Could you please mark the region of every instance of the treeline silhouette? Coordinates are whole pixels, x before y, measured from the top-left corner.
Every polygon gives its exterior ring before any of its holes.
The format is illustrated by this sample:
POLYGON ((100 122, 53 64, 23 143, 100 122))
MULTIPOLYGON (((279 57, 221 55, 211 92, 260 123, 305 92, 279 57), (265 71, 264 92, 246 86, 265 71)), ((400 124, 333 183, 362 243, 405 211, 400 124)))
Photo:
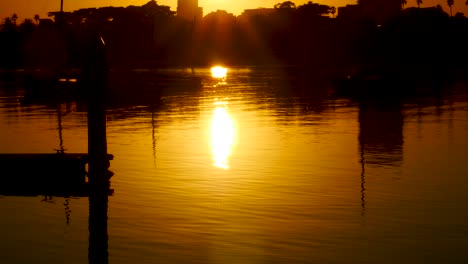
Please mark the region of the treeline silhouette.
POLYGON ((433 7, 423 8, 410 8, 402 10, 399 15, 391 19, 384 24, 370 27, 363 37, 358 39, 359 47, 359 62, 374 65, 379 65, 386 70, 396 72, 407 76, 426 77, 443 77, 459 69, 465 69, 468 57, 466 51, 468 40, 468 20, 463 14, 459 13, 453 17, 444 12, 441 5, 433 7))
POLYGON ((208 14, 200 20, 188 21, 177 17, 170 7, 158 4, 153 0, 141 6, 92 8, 62 13, 53 11, 48 15, 54 19, 27 19, 18 25, 16 16, 4 19, 1 25, 0 40, 0 68, 80 68, 89 46, 88 42, 96 34, 100 34, 106 42, 108 62, 112 68, 148 68, 182 66, 203 66, 221 63, 228 65, 305 65, 327 73, 351 65, 382 65, 387 68, 402 71, 422 72, 423 70, 446 71, 466 64, 468 37, 468 19, 459 13, 453 17, 444 12, 440 6, 427 8, 407 8, 381 25, 363 16, 357 18, 335 17, 336 8, 311 2, 298 6, 290 1, 276 4, 274 8, 245 12, 238 17, 221 10, 208 14))

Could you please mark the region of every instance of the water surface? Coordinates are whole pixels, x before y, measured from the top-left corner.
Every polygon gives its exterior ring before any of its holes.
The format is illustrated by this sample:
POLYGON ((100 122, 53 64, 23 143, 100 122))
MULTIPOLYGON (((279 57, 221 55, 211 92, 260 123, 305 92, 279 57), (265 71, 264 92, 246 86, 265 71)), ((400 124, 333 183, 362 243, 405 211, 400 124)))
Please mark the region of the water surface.
MULTIPOLYGON (((108 200, 109 263, 461 263, 467 260, 468 206, 466 151, 468 147, 468 87, 462 83, 447 84, 444 92, 385 104, 375 100, 360 102, 334 96, 332 86, 325 82, 287 74, 282 70, 230 69, 226 75, 213 77, 208 69, 196 69, 194 73, 202 78, 202 87, 193 89, 165 89, 161 97, 119 102, 109 107, 107 121, 108 151, 115 156, 110 168, 115 174, 110 183, 115 192, 108 200)), ((0 196, 0 227, 3 239, 0 243, 0 259, 5 263, 86 263, 88 251, 88 199, 82 198, 0 196)), ((2 82, 0 92, 0 153, 52 153, 63 147, 67 153, 87 152, 87 113, 79 102, 54 104, 42 102, 24 104, 22 87, 14 82, 2 82)), ((126 84, 135 91, 141 88, 126 84)))

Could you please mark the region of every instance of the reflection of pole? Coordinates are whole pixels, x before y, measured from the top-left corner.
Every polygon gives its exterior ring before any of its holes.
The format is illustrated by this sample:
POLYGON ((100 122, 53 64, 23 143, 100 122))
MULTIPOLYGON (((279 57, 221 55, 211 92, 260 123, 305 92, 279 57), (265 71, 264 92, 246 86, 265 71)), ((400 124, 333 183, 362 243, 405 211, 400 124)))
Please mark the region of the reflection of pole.
POLYGON ((69 225, 70 221, 71 212, 70 205, 70 198, 66 197, 68 198, 65 198, 64 207, 65 205, 65 212, 66 224, 69 225))
POLYGON ((97 34, 91 36, 91 41, 88 60, 86 66, 83 70, 84 85, 88 92, 88 144, 89 170, 88 174, 90 190, 89 199, 89 250, 88 259, 90 264, 99 263, 108 263, 108 242, 107 223, 108 195, 110 187, 109 179, 111 174, 108 170, 109 164, 107 153, 106 128, 106 111, 104 103, 104 98, 107 75, 107 68, 105 67, 104 44, 97 34))
POLYGON ((108 180, 104 180, 102 176, 107 175, 102 172, 101 175, 94 174, 94 179, 90 179, 89 212, 89 246, 88 259, 90 264, 99 263, 105 264, 108 263, 108 243, 107 222, 108 198, 109 186, 110 184, 108 180))
POLYGON ((152 114, 152 146, 153 154, 154 164, 156 167, 156 141, 155 134, 156 126, 154 118, 155 114, 154 113, 154 105, 151 106, 152 114))
POLYGON ((360 126, 359 139, 358 137, 359 143, 360 159, 361 169, 361 173, 360 177, 361 183, 361 216, 364 216, 366 207, 365 200, 365 190, 366 192, 365 185, 365 157, 364 153, 365 149, 364 143, 364 139, 363 124, 363 116, 365 110, 363 109, 365 107, 362 103, 359 107, 359 122, 360 126))
POLYGON ((362 208, 361 215, 364 216, 365 212, 365 170, 364 148, 364 145, 361 140, 360 144, 360 148, 361 160, 360 159, 361 167, 361 177, 360 175, 361 181, 361 206, 362 208))
POLYGON ((102 101, 96 100, 90 100, 88 112, 88 141, 89 163, 89 184, 90 188, 89 201, 89 263, 108 263, 108 244, 107 223, 108 195, 110 187, 108 167, 109 163, 107 156, 106 129, 106 113, 102 101))
POLYGON ((197 23, 196 16, 194 16, 192 25, 191 29, 190 38, 190 63, 191 73, 194 74, 194 53, 195 51, 194 46, 195 40, 194 42, 195 36, 195 28, 197 23))
POLYGON ((62 128, 62 113, 60 107, 60 105, 57 110, 58 122, 59 141, 59 149, 56 151, 59 153, 64 153, 63 139, 62 128))

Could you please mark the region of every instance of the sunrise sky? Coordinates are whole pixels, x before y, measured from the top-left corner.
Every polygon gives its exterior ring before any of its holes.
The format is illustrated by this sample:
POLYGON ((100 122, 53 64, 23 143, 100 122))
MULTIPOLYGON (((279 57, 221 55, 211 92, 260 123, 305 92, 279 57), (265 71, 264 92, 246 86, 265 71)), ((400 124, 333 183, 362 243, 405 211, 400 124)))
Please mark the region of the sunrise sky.
MULTIPOLYGON (((52 11, 59 10, 60 6, 60 0, 0 0, 0 18, 2 19, 7 16, 11 16, 14 13, 18 14, 20 22, 26 18, 32 18, 34 14, 38 14, 42 17, 46 17, 47 12, 52 11)), ((204 8, 204 14, 221 9, 238 15, 245 9, 263 7, 270 7, 279 2, 283 2, 283 0, 199 0, 199 5, 204 8)), ((64 0, 64 11, 71 11, 83 8, 93 7, 114 6, 142 5, 150 0, 64 0)), ((337 7, 356 3, 358 0, 315 0, 314 3, 320 3, 330 5, 337 7)), ((466 0, 455 0, 455 4, 453 8, 453 13, 460 12, 468 13, 468 9, 465 4, 466 0)), ((433 6, 438 4, 442 5, 444 9, 448 11, 446 0, 423 0, 423 6, 433 6)), ((158 3, 162 5, 170 5, 174 11, 176 10, 177 0, 159 0, 158 3)), ((297 0, 293 1, 298 5, 308 2, 308 0, 297 0)), ((408 0, 408 6, 415 6, 416 0, 408 0)))

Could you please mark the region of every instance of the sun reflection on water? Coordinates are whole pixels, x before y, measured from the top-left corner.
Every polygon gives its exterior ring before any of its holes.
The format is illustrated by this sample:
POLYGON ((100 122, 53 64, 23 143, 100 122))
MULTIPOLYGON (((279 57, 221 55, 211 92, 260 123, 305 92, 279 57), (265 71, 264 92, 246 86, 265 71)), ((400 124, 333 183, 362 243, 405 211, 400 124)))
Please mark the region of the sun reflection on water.
POLYGON ((212 151, 214 163, 213 165, 219 168, 225 169, 229 169, 228 159, 231 154, 232 148, 235 142, 236 132, 235 123, 225 107, 218 103, 214 111, 211 126, 211 141, 212 151))

